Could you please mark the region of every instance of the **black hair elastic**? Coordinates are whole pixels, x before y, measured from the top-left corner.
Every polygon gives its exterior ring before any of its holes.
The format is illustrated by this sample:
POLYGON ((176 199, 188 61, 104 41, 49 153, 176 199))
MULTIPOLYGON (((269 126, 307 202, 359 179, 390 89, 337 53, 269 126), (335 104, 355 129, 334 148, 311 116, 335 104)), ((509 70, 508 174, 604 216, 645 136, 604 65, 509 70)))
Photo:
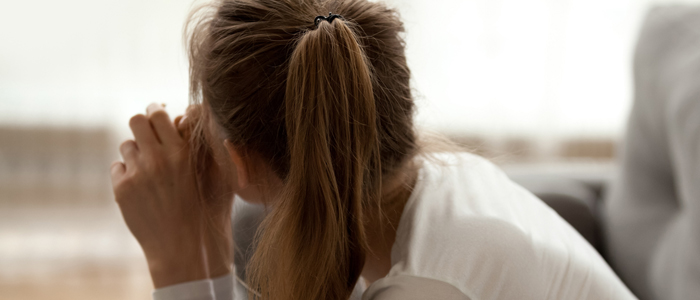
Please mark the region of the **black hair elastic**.
POLYGON ((336 18, 344 20, 345 19, 341 16, 336 14, 332 14, 330 11, 328 17, 322 16, 318 16, 314 19, 314 23, 318 28, 318 24, 322 21, 328 21, 330 24, 336 18))

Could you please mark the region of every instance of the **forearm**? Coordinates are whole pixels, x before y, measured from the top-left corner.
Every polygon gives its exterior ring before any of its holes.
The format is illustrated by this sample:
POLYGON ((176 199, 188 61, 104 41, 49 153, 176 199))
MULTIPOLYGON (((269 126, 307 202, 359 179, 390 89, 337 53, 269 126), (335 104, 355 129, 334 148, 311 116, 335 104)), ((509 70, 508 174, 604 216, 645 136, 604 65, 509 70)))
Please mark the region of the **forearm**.
POLYGON ((154 286, 156 289, 181 283, 205 279, 207 278, 204 260, 202 256, 198 257, 193 257, 190 259, 185 258, 182 260, 170 260, 150 259, 148 262, 149 269, 154 286))
POLYGON ((216 220, 212 217, 205 216, 200 218, 200 226, 185 227, 180 229, 178 234, 172 236, 173 241, 168 244, 179 245, 178 247, 169 247, 149 248, 149 251, 145 252, 150 272, 155 288, 159 288, 176 284, 204 279, 220 277, 230 273, 233 262, 233 245, 231 231, 231 221, 227 214, 227 218, 217 217, 221 220, 216 220))
POLYGON ((231 221, 230 217, 223 220, 216 221, 212 220, 213 226, 204 234, 204 242, 206 250, 207 266, 208 266, 209 278, 215 278, 223 276, 232 272, 234 247, 232 238, 231 221))
POLYGON ((150 272, 155 288, 160 288, 176 284, 210 278, 215 278, 227 275, 232 272, 233 258, 233 244, 231 240, 231 230, 229 225, 225 230, 219 231, 211 231, 204 234, 203 243, 196 245, 188 249, 179 249, 157 254, 147 254, 146 256, 150 272))
POLYGON ((205 255, 204 248, 201 243, 193 242, 184 242, 179 245, 188 245, 179 247, 179 249, 163 249, 157 252, 151 251, 145 253, 152 280, 155 288, 159 288, 185 282, 206 279, 207 275, 205 255))

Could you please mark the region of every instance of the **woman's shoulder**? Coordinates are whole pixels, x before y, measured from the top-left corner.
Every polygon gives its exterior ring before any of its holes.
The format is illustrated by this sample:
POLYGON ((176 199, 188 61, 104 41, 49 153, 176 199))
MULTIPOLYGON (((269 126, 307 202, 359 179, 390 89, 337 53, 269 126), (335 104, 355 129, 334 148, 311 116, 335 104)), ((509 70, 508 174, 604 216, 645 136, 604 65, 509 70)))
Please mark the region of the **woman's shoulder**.
POLYGON ((483 214, 501 218, 514 217, 505 213, 512 212, 512 206, 532 208, 524 210, 518 209, 518 214, 525 214, 533 209, 538 212, 549 210, 541 201, 529 192, 511 180, 498 166, 483 157, 467 152, 452 152, 448 153, 434 153, 426 154, 420 157, 420 169, 417 182, 412 195, 407 204, 408 209, 420 210, 423 215, 431 213, 442 215, 445 207, 453 208, 449 213, 465 213, 471 215, 483 214))
POLYGON ((424 160, 415 189, 404 210, 392 251, 392 269, 387 278, 395 276, 414 276, 447 282, 466 295, 475 299, 547 299, 548 295, 558 295, 573 299, 626 299, 626 289, 598 254, 579 234, 544 203, 526 190, 513 182, 495 165, 482 157, 467 153, 437 153, 424 160), (588 296, 577 296, 567 291, 587 289, 588 296), (593 276, 587 287, 583 286, 589 275, 593 276))
MULTIPOLYGON (((421 167, 415 189, 404 210, 397 232, 397 236, 392 252, 392 270, 382 284, 394 281, 394 276, 411 276, 449 283, 465 295, 481 299, 484 294, 478 290, 500 282, 507 276, 521 276, 536 267, 535 260, 537 254, 529 242, 528 234, 529 226, 521 215, 532 208, 539 200, 510 181, 500 169, 485 158, 469 153, 432 153, 421 158, 421 167)), ((530 284, 533 278, 524 276, 517 284, 530 284)), ((513 298, 501 292, 501 298, 513 298)))
MULTIPOLYGON (((445 188, 456 187, 458 188, 470 183, 487 184, 485 183, 508 185, 510 181, 501 169, 492 162, 485 158, 478 155, 467 152, 438 152, 421 154, 417 159, 420 166, 419 180, 423 183, 439 186, 445 188), (440 183, 446 183, 441 186, 440 183)), ((432 186, 433 189, 438 186, 432 186)))

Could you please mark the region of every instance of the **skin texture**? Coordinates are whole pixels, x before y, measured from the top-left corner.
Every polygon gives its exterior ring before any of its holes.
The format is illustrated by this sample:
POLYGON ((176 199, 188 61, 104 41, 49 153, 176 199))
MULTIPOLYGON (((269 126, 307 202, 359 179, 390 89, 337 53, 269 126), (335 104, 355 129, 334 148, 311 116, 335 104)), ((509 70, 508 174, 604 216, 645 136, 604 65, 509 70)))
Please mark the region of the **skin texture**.
MULTIPOLYGON (((230 181, 209 181, 209 188, 225 195, 218 201, 201 201, 190 162, 186 124, 173 123, 160 104, 151 104, 147 110, 147 115, 137 115, 131 118, 129 125, 135 138, 124 142, 119 146, 124 162, 114 162, 110 169, 115 197, 128 227, 141 246, 145 254, 154 284, 156 288, 174 284, 229 273, 232 261, 229 254, 231 247, 230 238, 222 240, 221 236, 230 236, 230 209, 235 183, 230 181), (221 231, 209 230, 208 223, 221 231), (215 209, 223 206, 229 209, 215 209), (183 125, 178 131, 177 125, 183 125)), ((210 177, 230 178, 222 168, 211 168, 210 177)))
MULTIPOLYGON (((231 272, 233 257, 230 212, 234 193, 250 203, 261 203, 262 199, 275 199, 276 193, 282 190, 282 183, 268 164, 253 153, 242 151, 227 140, 223 140, 215 134, 218 130, 212 121, 208 124, 207 141, 212 150, 212 156, 203 181, 203 188, 218 196, 203 200, 199 193, 190 159, 189 135, 198 107, 190 107, 184 117, 180 116, 172 122, 162 106, 154 103, 148 106, 146 115, 137 115, 131 118, 129 125, 135 138, 121 143, 120 150, 124 161, 114 162, 110 168, 115 197, 128 227, 144 251, 155 288, 191 281, 221 276, 231 272)), ((361 275, 370 283, 387 275, 391 265, 390 255, 401 213, 415 181, 415 168, 409 168, 385 184, 383 194, 391 200, 384 210, 383 219, 369 218, 367 231, 370 250, 361 275)))

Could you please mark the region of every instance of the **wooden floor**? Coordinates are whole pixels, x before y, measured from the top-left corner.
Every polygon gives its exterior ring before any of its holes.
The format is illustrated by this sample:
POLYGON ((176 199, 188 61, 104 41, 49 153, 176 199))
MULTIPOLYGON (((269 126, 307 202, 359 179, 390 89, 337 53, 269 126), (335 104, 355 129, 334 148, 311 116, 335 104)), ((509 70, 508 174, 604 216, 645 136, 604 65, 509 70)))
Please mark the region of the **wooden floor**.
POLYGON ((0 207, 0 300, 55 299, 59 300, 116 299, 150 299, 152 286, 141 250, 125 226, 116 206, 110 206, 86 208, 64 207, 35 207, 0 207))

